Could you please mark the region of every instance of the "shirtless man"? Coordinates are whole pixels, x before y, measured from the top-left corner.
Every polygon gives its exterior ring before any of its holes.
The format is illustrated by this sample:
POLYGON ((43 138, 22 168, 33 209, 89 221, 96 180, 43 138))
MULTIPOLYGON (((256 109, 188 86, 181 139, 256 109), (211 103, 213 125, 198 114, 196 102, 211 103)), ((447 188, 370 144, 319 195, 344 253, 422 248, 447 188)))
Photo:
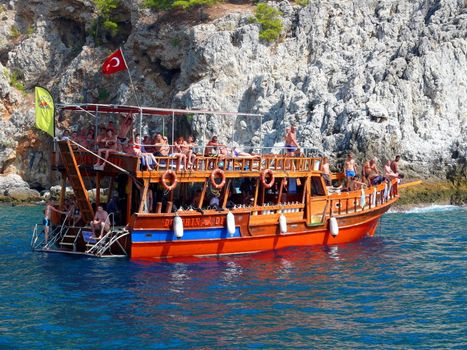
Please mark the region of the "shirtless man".
POLYGON ((330 170, 329 160, 328 157, 323 157, 323 161, 321 167, 321 169, 323 173, 323 177, 327 186, 331 186, 332 185, 330 175, 331 175, 330 170))
POLYGON ((392 167, 391 166, 391 161, 389 160, 388 159, 384 167, 384 175, 386 179, 390 179, 391 180, 397 178, 399 178, 399 174, 393 171, 392 167))
POLYGON ((54 211, 61 214, 67 214, 66 212, 58 210, 53 206, 51 201, 49 200, 48 200, 44 209, 44 217, 43 221, 45 238, 45 243, 46 245, 48 241, 48 237, 49 229, 51 225, 51 217, 52 211, 54 211))
POLYGON ((370 185, 377 185, 381 183, 384 179, 380 174, 378 169, 377 166, 377 160, 378 159, 374 158, 370 160, 369 165, 370 166, 368 171, 367 174, 370 185))
POLYGON ((94 166, 95 171, 96 170, 103 170, 105 165, 105 161, 104 160, 107 160, 111 152, 112 153, 117 152, 117 138, 114 134, 112 130, 113 129, 108 129, 106 133, 106 138, 100 141, 106 146, 104 148, 100 148, 97 155, 101 157, 104 156, 104 158, 101 165, 101 158, 98 158, 97 162, 94 166))
POLYGON ((286 128, 285 145, 286 151, 288 156, 294 156, 294 155, 299 149, 300 148, 297 141, 296 136, 296 129, 295 125, 290 125, 290 129, 286 128))
POLYGON ((95 214, 94 220, 91 223, 92 236, 90 237, 93 239, 101 239, 103 233, 108 231, 110 228, 110 223, 108 219, 108 214, 103 208, 101 205, 99 205, 95 214), (96 236, 96 232, 98 232, 100 236, 96 237, 96 236))
POLYGON ((346 186, 349 191, 350 189, 350 185, 352 178, 356 176, 357 172, 357 167, 351 153, 349 153, 345 162, 344 169, 346 180, 346 186))
POLYGON ((163 138, 161 133, 157 133, 154 138, 154 146, 153 148, 154 152, 154 156, 159 157, 168 155, 168 148, 164 147, 164 145, 163 138), (164 155, 163 153, 164 151, 164 155))
POLYGON ((128 133, 131 129, 133 124, 133 118, 132 114, 127 114, 126 116, 121 123, 117 138, 119 146, 119 150, 123 150, 123 145, 127 143, 128 141, 128 133))
POLYGON ((390 163, 390 167, 393 172, 397 174, 400 179, 404 178, 404 174, 400 172, 399 171, 398 167, 398 163, 400 159, 400 155, 396 155, 394 160, 390 163))
POLYGON ((211 140, 208 143, 205 148, 204 155, 206 156, 217 155, 219 152, 219 147, 224 145, 218 143, 218 139, 217 136, 213 136, 211 140))

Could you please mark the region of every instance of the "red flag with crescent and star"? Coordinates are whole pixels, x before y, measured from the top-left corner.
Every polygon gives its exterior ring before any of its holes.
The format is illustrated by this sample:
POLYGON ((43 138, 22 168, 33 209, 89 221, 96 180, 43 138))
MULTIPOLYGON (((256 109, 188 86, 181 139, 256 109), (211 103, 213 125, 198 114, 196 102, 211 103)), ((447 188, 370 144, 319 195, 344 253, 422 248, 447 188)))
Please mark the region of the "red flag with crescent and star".
POLYGON ((106 58, 103 64, 102 69, 103 74, 111 74, 127 69, 127 66, 121 49, 119 49, 113 53, 106 58))

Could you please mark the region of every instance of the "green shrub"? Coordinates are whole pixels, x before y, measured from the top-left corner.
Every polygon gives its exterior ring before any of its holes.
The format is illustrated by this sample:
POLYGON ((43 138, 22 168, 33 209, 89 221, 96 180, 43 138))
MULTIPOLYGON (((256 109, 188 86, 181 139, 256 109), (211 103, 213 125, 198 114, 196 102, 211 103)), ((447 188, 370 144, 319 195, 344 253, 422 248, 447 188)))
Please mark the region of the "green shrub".
POLYGON ((117 34, 118 30, 118 25, 117 23, 112 21, 108 19, 103 22, 103 28, 110 31, 113 36, 117 34))
POLYGON ((118 32, 118 23, 111 19, 111 15, 114 10, 119 6, 121 0, 92 0, 95 6, 98 17, 96 21, 92 25, 92 33, 95 38, 95 40, 98 45, 100 44, 99 35, 99 26, 102 22, 102 28, 106 31, 112 36, 115 36, 118 32))
POLYGON ((171 38, 170 42, 173 48, 174 47, 179 47, 182 41, 182 39, 178 37, 173 37, 175 38, 171 38))
POLYGON ((186 10, 188 9, 195 8, 199 9, 200 17, 201 21, 203 19, 204 15, 203 10, 204 8, 212 6, 219 2, 221 0, 175 0, 172 5, 172 8, 178 9, 182 9, 186 10))
POLYGON ((12 25, 10 29, 10 35, 13 39, 17 39, 21 34, 20 30, 19 29, 16 25, 12 25))
POLYGON ((280 35, 283 28, 282 21, 280 17, 282 13, 279 10, 264 3, 259 3, 256 8, 255 15, 257 21, 261 26, 259 38, 268 42, 272 42, 278 39, 280 35))
POLYGON ((107 89, 103 88, 102 88, 98 90, 98 100, 101 102, 106 102, 110 95, 110 93, 107 89))
POLYGON ((31 25, 29 25, 26 32, 27 35, 30 36, 35 32, 35 28, 31 25))
POLYGON ((9 84, 18 90, 19 90, 23 92, 25 91, 25 87, 23 83, 20 80, 22 76, 22 73, 18 70, 13 70, 12 72, 8 73, 8 71, 4 70, 4 74, 9 78, 9 84))
POLYGON ((295 2, 299 5, 303 7, 305 7, 309 4, 310 0, 295 0, 295 2))
POLYGON ((112 11, 117 8, 120 3, 120 0, 93 0, 94 3, 97 10, 98 15, 106 19, 108 19, 109 18, 112 11))
POLYGON ((171 9, 173 4, 174 0, 144 0, 143 5, 148 8, 152 8, 158 10, 166 10, 171 9))
POLYGON ((215 0, 176 0, 175 2, 174 0, 172 7, 175 8, 180 8, 185 9, 197 7, 208 7, 213 5, 217 3, 219 1, 215 0))

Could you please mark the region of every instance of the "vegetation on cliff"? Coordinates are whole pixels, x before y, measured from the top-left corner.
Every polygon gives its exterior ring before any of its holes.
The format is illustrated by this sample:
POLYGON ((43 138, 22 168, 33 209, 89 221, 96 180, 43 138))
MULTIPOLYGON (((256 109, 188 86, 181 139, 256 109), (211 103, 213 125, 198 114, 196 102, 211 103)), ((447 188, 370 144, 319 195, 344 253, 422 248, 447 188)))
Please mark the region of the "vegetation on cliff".
POLYGON ((98 17, 96 21, 93 26, 94 35, 96 42, 99 42, 99 35, 100 25, 102 25, 102 29, 108 32, 112 36, 116 35, 118 31, 118 24, 112 17, 113 11, 117 9, 120 4, 120 0, 93 0, 96 10, 98 17))
POLYGON ((259 38, 268 42, 272 42, 278 39, 280 35, 283 28, 282 23, 281 17, 281 12, 277 9, 264 3, 259 3, 256 8, 255 15, 256 21, 260 24, 261 28, 259 38))

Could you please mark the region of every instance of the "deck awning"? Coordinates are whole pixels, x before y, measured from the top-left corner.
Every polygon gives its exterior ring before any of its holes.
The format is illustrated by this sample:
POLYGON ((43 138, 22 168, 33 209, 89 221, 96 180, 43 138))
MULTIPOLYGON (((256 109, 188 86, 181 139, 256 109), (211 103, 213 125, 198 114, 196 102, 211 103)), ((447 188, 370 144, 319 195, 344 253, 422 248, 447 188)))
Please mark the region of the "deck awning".
POLYGON ((134 114, 138 114, 154 116, 185 116, 188 114, 213 115, 231 116, 260 117, 260 114, 237 112, 214 111, 204 110, 174 109, 157 108, 149 107, 143 107, 123 105, 93 104, 58 104, 57 108, 63 111, 79 111, 93 113, 121 113, 125 114, 129 113, 134 114))

